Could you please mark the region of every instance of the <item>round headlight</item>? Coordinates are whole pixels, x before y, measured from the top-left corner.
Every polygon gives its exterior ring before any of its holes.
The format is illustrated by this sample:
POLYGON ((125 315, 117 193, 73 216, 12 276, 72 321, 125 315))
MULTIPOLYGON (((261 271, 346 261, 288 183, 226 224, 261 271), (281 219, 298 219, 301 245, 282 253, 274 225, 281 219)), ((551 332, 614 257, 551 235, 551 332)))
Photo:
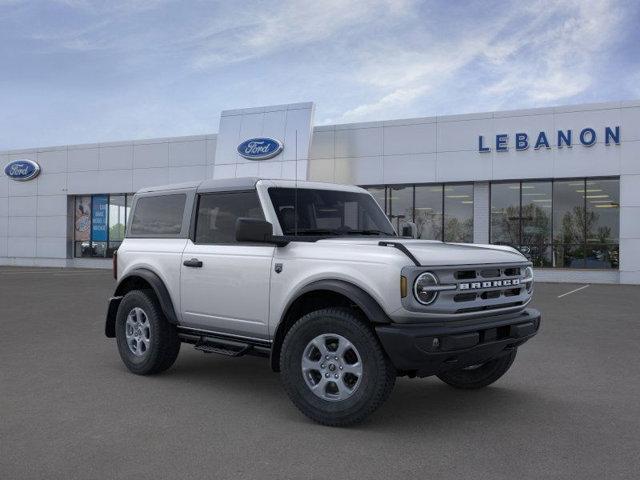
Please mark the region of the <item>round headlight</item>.
POLYGON ((526 289, 529 294, 533 291, 534 275, 532 266, 527 266, 525 270, 525 276, 524 281, 526 285, 526 289))
POLYGON ((438 292, 435 288, 438 284, 438 279, 432 272, 425 272, 418 276, 414 284, 414 295, 417 301, 424 305, 428 305, 434 302, 437 298, 438 292))

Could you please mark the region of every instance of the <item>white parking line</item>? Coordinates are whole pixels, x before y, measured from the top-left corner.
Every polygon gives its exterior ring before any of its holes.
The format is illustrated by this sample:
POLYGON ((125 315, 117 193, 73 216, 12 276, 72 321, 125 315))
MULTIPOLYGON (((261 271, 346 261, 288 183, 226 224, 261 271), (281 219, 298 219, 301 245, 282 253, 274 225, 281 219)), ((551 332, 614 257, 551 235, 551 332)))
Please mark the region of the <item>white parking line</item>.
POLYGON ((589 284, 583 286, 573 290, 560 295, 556 298, 561 298, 568 295, 575 293, 586 288, 590 286, 589 284))

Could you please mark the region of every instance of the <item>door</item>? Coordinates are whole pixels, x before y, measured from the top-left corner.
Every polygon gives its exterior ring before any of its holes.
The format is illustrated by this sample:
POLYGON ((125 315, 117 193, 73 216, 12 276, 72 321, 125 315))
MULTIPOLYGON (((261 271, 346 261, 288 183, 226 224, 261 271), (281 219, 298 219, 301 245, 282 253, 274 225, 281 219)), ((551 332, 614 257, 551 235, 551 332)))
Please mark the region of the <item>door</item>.
POLYGON ((181 293, 182 325, 221 333, 264 339, 268 338, 269 295, 271 267, 275 247, 271 245, 239 243, 235 241, 235 225, 237 217, 264 218, 256 191, 243 191, 205 194, 200 194, 197 203, 195 231, 182 254, 181 293))

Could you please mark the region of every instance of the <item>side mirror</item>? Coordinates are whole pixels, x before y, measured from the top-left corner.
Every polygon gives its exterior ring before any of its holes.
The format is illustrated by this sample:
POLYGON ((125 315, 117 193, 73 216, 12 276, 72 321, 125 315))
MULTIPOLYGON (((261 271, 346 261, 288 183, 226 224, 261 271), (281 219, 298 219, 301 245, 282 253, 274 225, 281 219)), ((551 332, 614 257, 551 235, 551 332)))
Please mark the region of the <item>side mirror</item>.
POLYGON ((283 237, 277 237, 273 235, 273 225, 267 221, 251 218, 238 218, 236 221, 236 241, 242 242, 273 244, 277 246, 286 246, 290 241, 283 237))
POLYGON ((415 223, 411 222, 406 222, 402 227, 402 236, 404 237, 417 238, 417 227, 415 223))

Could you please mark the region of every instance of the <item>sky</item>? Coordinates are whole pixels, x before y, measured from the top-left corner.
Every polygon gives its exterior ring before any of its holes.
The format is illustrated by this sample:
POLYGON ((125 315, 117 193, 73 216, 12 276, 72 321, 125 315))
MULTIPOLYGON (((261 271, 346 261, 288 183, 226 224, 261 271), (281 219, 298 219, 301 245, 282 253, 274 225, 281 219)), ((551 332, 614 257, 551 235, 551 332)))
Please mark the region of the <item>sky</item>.
POLYGON ((0 0, 0 150, 45 146, 212 133, 217 132, 220 112, 226 109, 310 101, 316 102, 315 125, 635 99, 640 99, 640 4, 637 0, 493 1, 332 0, 224 1, 154 0, 60 0, 34 1, 0 0))

